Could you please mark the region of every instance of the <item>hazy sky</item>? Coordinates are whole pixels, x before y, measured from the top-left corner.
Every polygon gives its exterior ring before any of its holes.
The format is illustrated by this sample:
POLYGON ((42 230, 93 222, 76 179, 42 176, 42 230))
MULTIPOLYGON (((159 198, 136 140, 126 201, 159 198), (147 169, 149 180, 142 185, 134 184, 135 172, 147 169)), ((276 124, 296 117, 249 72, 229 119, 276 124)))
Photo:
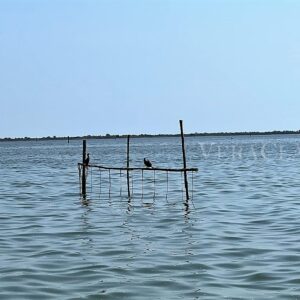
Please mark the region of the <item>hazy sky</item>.
POLYGON ((178 120, 183 118, 186 132, 198 132, 300 129, 300 0, 93 0, 0 0, 0 100, 1 106, 0 137, 85 135, 83 134, 172 133, 178 132, 178 120))

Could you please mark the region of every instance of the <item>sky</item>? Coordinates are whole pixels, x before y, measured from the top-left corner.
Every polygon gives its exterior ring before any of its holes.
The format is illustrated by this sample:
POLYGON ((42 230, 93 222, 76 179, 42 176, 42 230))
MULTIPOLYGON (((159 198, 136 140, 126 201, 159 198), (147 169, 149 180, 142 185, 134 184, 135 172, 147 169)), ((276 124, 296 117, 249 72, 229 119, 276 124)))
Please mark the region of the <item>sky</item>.
POLYGON ((220 132, 286 130, 300 130, 300 0, 0 0, 0 137, 18 137, 69 136, 106 134, 177 133, 179 129, 178 119, 184 119, 185 132, 220 132))

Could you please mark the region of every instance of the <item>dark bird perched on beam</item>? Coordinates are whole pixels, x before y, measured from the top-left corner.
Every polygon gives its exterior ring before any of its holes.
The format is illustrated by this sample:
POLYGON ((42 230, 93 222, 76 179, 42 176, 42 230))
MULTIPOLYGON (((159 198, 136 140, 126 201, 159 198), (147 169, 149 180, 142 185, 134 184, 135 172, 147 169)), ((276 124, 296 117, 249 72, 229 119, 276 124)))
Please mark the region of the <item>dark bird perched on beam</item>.
POLYGON ((84 161, 84 165, 87 166, 89 165, 89 161, 90 159, 89 154, 88 152, 87 156, 84 161))
POLYGON ((144 165, 148 168, 152 168, 152 162, 151 164, 150 160, 149 160, 145 158, 144 159, 144 165))

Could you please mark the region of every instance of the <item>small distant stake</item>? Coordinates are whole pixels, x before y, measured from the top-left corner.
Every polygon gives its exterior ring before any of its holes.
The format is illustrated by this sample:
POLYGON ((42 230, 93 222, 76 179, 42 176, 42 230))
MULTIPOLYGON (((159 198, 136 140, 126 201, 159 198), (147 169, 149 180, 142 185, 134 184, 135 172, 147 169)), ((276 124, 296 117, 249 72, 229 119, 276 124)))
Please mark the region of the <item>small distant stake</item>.
POLYGON ((69 144, 70 139, 69 135, 67 139, 68 143, 69 144))

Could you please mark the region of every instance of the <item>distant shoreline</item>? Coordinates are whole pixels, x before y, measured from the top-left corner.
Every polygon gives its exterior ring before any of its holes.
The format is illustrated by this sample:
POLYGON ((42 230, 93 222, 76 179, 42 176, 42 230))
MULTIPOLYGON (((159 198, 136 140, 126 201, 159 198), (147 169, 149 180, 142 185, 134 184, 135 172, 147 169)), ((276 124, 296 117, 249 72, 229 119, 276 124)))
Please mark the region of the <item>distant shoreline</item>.
MULTIPOLYGON (((59 140, 69 140, 96 139, 113 139, 126 138, 128 135, 113 135, 108 134, 104 135, 98 135, 76 136, 63 136, 65 137, 52 136, 33 138, 34 137, 11 138, 0 138, 0 142, 13 141, 36 141, 59 140)), ((270 135, 275 135, 296 134, 300 134, 300 130, 294 131, 284 130, 286 131, 282 131, 252 132, 228 132, 206 133, 207 132, 201 133, 188 133, 184 135, 187 137, 208 136, 247 136, 270 135)), ((167 137, 179 137, 181 134, 142 134, 136 135, 138 134, 132 134, 131 137, 134 138, 144 138, 167 137)))

